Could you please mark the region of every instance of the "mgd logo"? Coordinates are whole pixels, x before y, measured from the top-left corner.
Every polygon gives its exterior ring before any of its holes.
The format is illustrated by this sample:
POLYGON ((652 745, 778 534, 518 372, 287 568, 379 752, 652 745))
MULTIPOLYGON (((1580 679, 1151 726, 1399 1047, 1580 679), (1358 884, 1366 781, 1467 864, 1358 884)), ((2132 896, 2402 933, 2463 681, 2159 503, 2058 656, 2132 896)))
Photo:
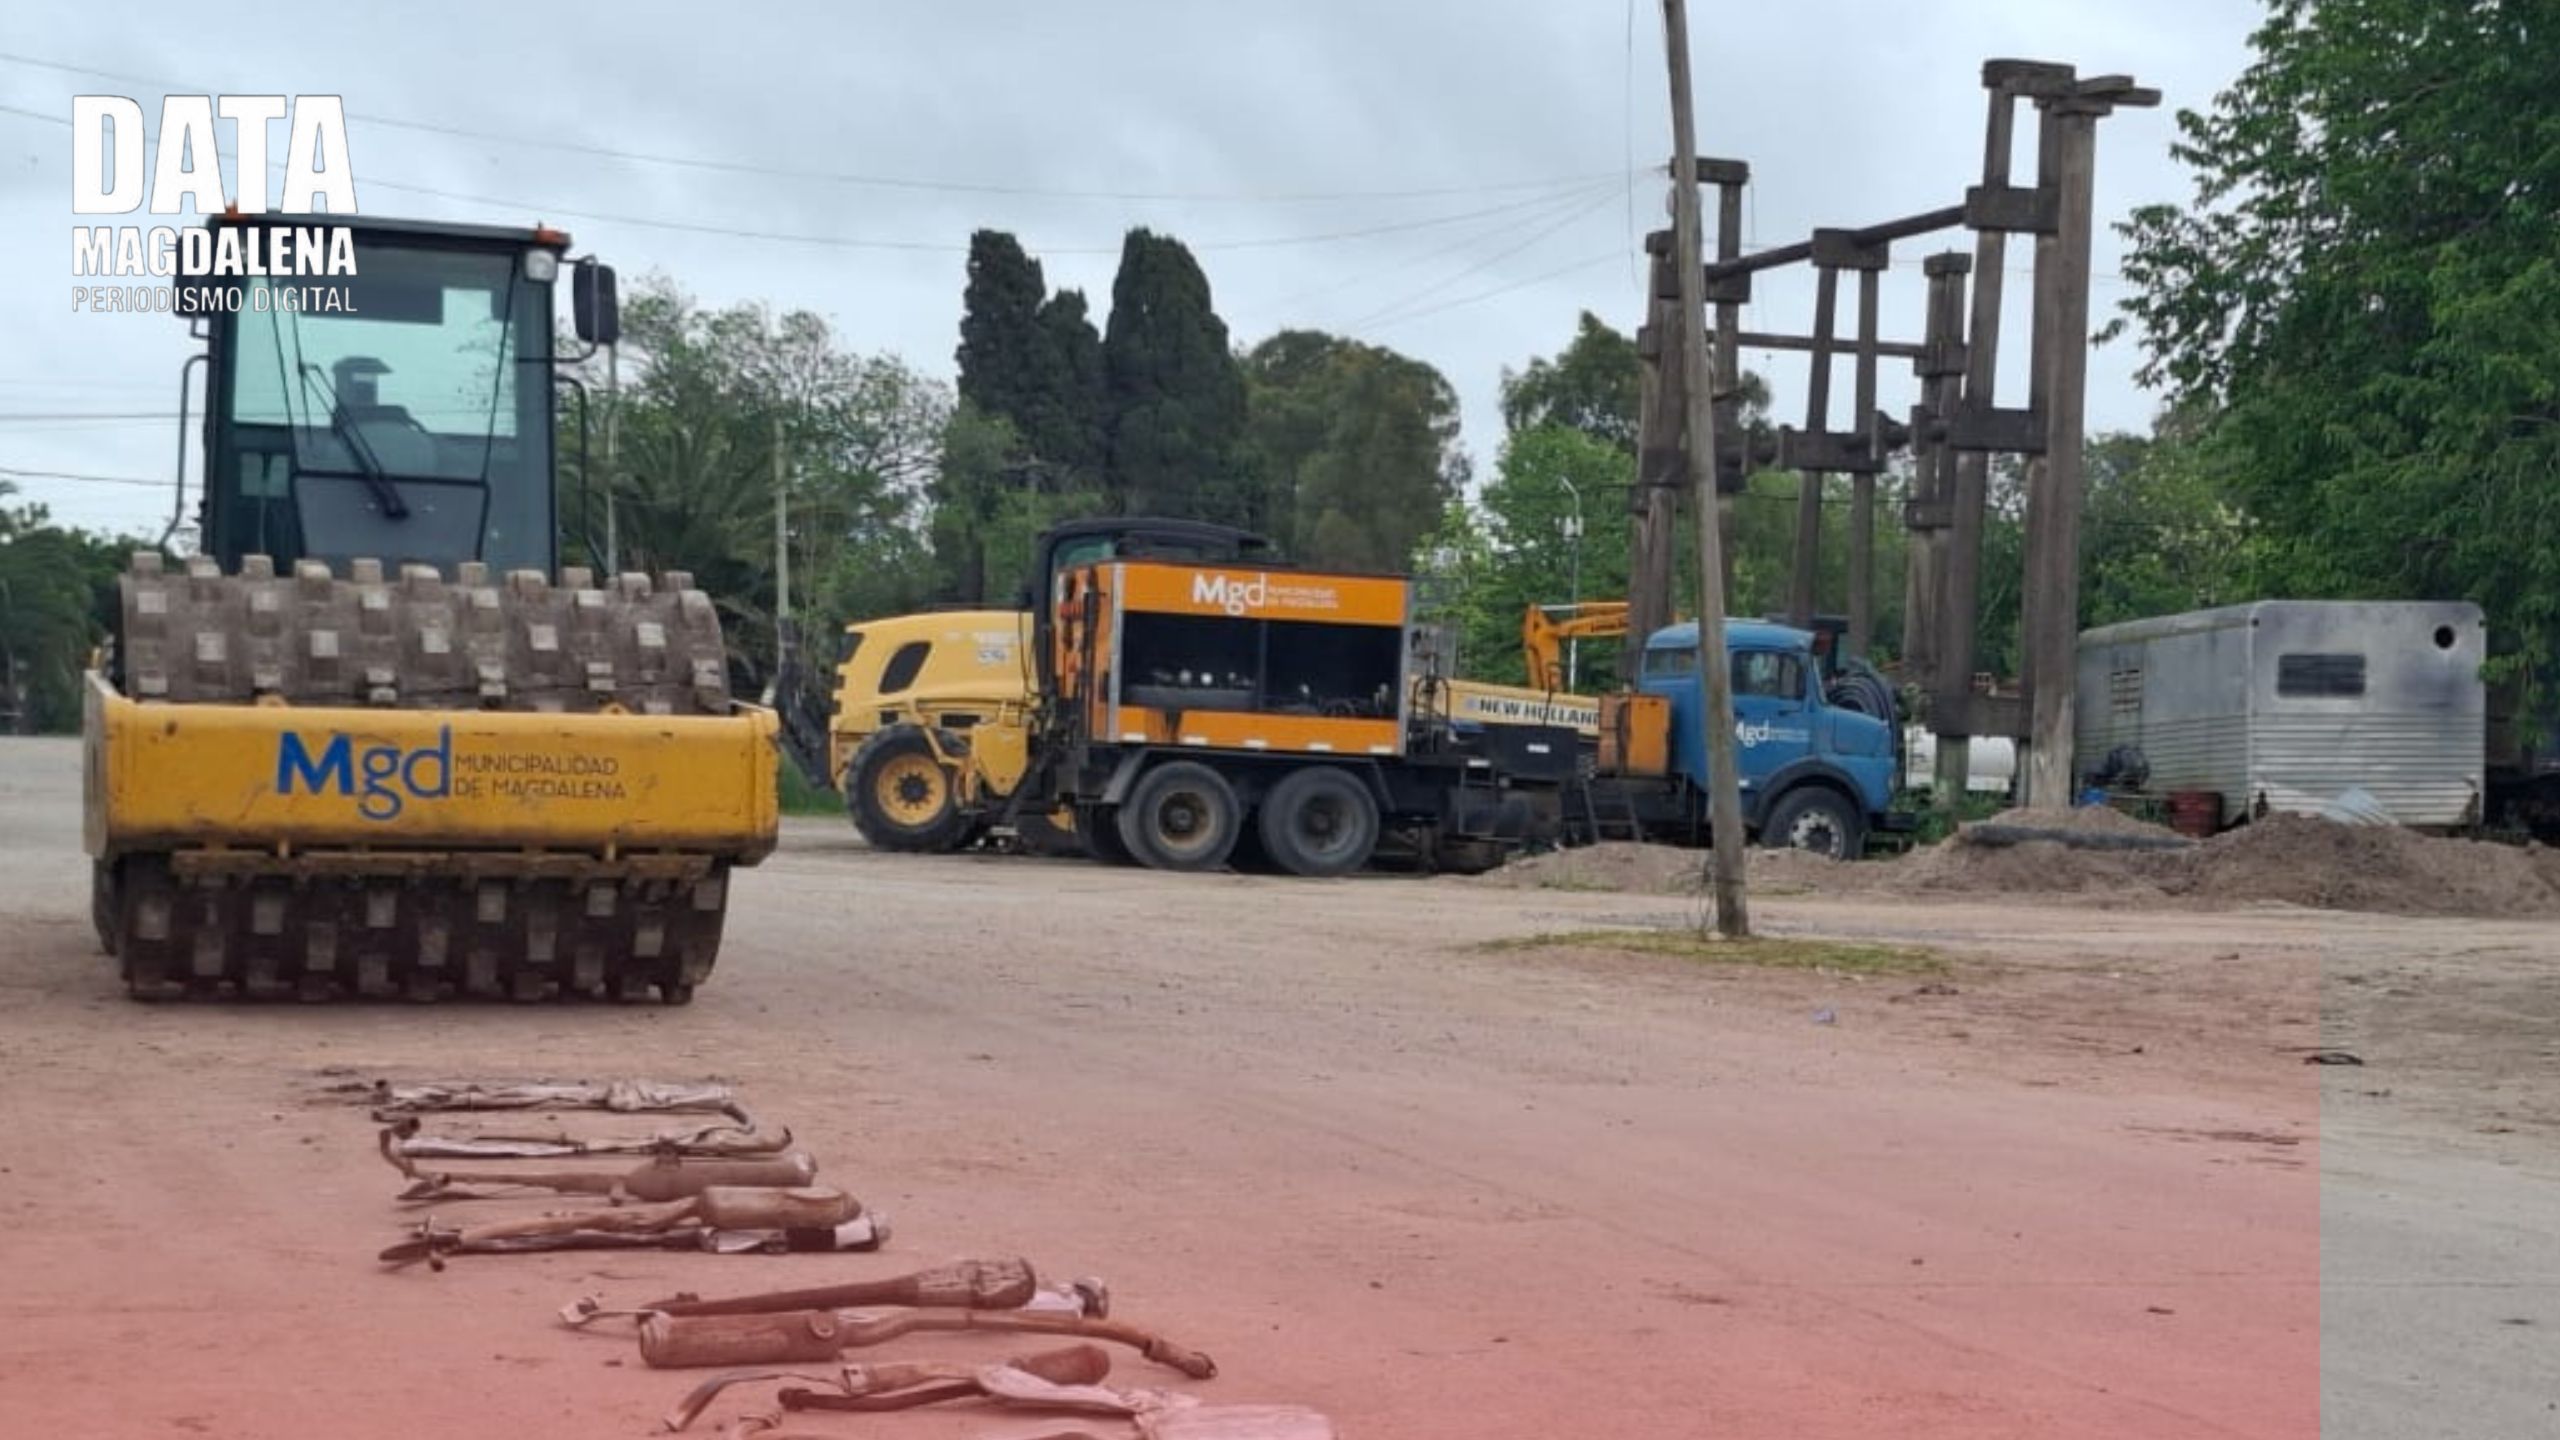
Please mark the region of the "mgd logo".
POLYGON ((452 776, 452 744, 450 727, 444 727, 436 743, 409 751, 385 742, 358 743, 344 732, 330 737, 315 757, 301 734, 289 731, 280 736, 275 780, 278 795, 291 795, 297 785, 314 796, 330 789, 343 796, 358 796, 357 812, 369 821, 386 822, 398 817, 409 800, 443 799, 450 795, 452 776))
POLYGON ((1258 575, 1248 583, 1229 576, 1200 573, 1193 576, 1192 603, 1215 606, 1230 616, 1240 617, 1250 610, 1262 607, 1268 601, 1268 575, 1258 575))

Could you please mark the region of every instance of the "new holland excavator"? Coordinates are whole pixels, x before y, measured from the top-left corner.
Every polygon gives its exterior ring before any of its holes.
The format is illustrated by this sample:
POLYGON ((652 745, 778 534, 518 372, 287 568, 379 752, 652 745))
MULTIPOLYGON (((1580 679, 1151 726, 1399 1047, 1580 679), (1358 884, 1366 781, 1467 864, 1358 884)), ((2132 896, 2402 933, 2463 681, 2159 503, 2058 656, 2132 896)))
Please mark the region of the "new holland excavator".
POLYGON ((569 263, 564 233, 324 215, 219 217, 210 224, 348 230, 358 273, 328 279, 347 307, 307 308, 270 276, 186 281, 205 368, 200 553, 176 565, 141 551, 122 580, 120 617, 86 694, 85 845, 94 860, 94 923, 133 995, 606 997, 683 1003, 714 967, 732 866, 755 863, 774 846, 777 818, 773 715, 732 701, 718 615, 690 578, 562 569, 555 433, 554 290, 572 284, 577 337, 590 346, 616 338, 612 272, 589 260, 569 263))

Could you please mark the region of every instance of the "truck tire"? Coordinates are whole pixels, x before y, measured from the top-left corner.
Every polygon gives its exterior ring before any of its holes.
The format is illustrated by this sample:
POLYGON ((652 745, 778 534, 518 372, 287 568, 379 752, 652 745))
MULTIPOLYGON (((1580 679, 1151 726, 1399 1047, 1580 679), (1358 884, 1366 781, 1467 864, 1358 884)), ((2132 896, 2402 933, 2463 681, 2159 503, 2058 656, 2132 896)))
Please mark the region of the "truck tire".
POLYGON ((1775 849, 1796 849, 1842 861, 1853 860, 1863 854, 1866 824, 1853 803, 1833 789, 1812 783, 1786 792, 1772 809, 1760 833, 1762 845, 1775 849))
POLYGON ((1021 852, 1034 857, 1051 858, 1071 857, 1084 852, 1085 848, 1073 812, 1062 807, 1056 812, 1039 811, 1026 807, 1018 816, 1015 823, 1016 844, 1021 852))
POLYGON ((1075 814, 1075 835, 1086 856, 1102 864, 1127 867, 1137 864, 1137 859, 1127 848, 1118 830, 1116 810, 1106 807, 1081 807, 1075 814))
POLYGON ((1294 771, 1272 788, 1261 804, 1256 831, 1264 853, 1285 872, 1311 879, 1338 876, 1365 867, 1377 844, 1380 820, 1374 797, 1356 777, 1334 766, 1317 766, 1294 771))
POLYGON ((1177 761, 1161 765, 1142 776, 1118 810, 1118 835, 1131 856, 1151 868, 1184 871, 1212 870, 1225 865, 1241 831, 1241 806, 1231 786, 1216 771, 1195 762, 1177 761))
POLYGON ((950 775, 936 756, 928 737, 915 725, 895 725, 874 733, 860 745, 846 770, 845 799, 854 826, 874 848, 915 853, 938 853, 956 848, 967 828, 950 775))
POLYGON ((102 951, 111 958, 117 955, 119 946, 117 901, 114 888, 114 866, 108 861, 94 861, 92 885, 92 920, 102 951))

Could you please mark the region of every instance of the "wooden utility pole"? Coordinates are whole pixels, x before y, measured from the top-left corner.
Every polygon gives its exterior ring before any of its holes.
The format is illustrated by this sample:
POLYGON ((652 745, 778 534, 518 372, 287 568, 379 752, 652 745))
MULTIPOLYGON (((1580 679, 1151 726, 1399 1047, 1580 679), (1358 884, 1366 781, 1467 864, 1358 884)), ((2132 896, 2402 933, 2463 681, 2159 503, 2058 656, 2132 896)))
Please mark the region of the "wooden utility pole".
POLYGON ((1916 364, 1923 383, 1923 400, 1914 412, 1915 453, 1905 514, 1909 534, 1901 660, 1903 680, 1934 700, 1938 693, 1945 562, 1956 460, 1946 432, 1960 398, 1965 286, 1972 262, 1960 252, 1941 252, 1924 261, 1928 295, 1922 357, 1916 364))
POLYGON ((1707 704, 1705 743, 1708 751, 1711 845, 1708 871, 1716 930, 1728 939, 1746 938, 1750 934, 1744 880, 1744 837, 1739 794, 1733 698, 1724 624, 1726 607, 1718 498, 1712 374, 1704 333, 1701 207, 1685 0, 1663 0, 1674 135, 1674 260, 1681 322, 1680 335, 1688 435, 1687 460, 1700 552, 1699 659, 1707 704))
POLYGON ((604 423, 605 540, 604 571, 608 576, 620 574, 616 498, 618 451, 619 382, 618 375, 618 343, 606 346, 606 388, 607 398, 604 423))
MULTIPOLYGON (((1940 627, 1931 723, 1938 740, 1933 793, 1940 809, 1958 809, 1968 788, 1970 739, 1975 730, 1972 692, 1976 655, 1982 543, 1986 520, 1990 455, 1983 449, 1954 450, 1952 486, 1943 485, 1951 508, 1939 613, 1940 627)), ((1993 404, 2007 245, 2004 231, 1988 227, 1977 229, 1961 398, 1986 409, 1993 404)), ((1986 193, 2007 187, 2010 175, 2016 95, 2005 83, 1986 74, 1989 91, 1983 189, 1986 193)))
POLYGON ((1682 445, 1683 388, 1675 283, 1668 252, 1648 257, 1647 320, 1637 334, 1640 368, 1637 486, 1631 498, 1632 533, 1628 631, 1621 650, 1620 681, 1630 685, 1639 673, 1645 640, 1671 621, 1678 487, 1686 482, 1682 445))
POLYGON ((2081 518, 2096 120, 2110 108, 2106 101, 2071 96, 2046 104, 2047 143, 2058 188, 2056 227, 2049 244, 2039 244, 2037 280, 2040 314, 2050 316, 2038 337, 2049 423, 2047 446, 2031 496, 2028 604, 2023 638, 2030 704, 2026 803, 2037 809, 2068 809, 2075 797, 2074 734, 2081 518))
MULTIPOLYGON (((1867 658, 1872 641, 1874 601, 1876 471, 1864 467, 1854 472, 1851 520, 1849 592, 1846 649, 1849 656, 1867 658)), ((1864 268, 1858 272, 1858 347, 1854 369, 1855 428, 1874 437, 1877 382, 1880 271, 1864 268)), ((1873 447, 1869 457, 1880 463, 1883 456, 1873 447)))
MULTIPOLYGON (((1810 627, 1818 611, 1820 539, 1824 492, 1829 475, 1817 468, 1800 470, 1789 590, 1788 619, 1797 627, 1810 627)), ((1818 269, 1811 357, 1808 372, 1806 436, 1820 436, 1829 432, 1830 384, 1834 345, 1838 268, 1821 264, 1818 269)))
POLYGON ((774 491, 774 532, 777 599, 775 611, 776 679, 780 677, 786 649, 785 634, 790 607, 790 578, 788 548, 787 498, 787 467, 784 449, 784 431, 781 414, 777 409, 771 421, 772 479, 774 491))

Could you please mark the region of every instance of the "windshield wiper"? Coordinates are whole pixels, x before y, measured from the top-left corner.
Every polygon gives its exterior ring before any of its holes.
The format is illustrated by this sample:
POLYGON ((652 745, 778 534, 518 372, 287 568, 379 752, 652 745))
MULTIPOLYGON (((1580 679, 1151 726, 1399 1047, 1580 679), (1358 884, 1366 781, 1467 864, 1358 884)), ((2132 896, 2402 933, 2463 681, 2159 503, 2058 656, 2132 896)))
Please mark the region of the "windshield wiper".
POLYGON ((399 489, 391 480, 370 444, 362 435, 326 372, 314 364, 305 361, 300 367, 307 388, 312 378, 317 378, 329 402, 331 431, 341 437, 356 460, 363 479, 377 500, 385 519, 404 520, 411 513, 399 489))

